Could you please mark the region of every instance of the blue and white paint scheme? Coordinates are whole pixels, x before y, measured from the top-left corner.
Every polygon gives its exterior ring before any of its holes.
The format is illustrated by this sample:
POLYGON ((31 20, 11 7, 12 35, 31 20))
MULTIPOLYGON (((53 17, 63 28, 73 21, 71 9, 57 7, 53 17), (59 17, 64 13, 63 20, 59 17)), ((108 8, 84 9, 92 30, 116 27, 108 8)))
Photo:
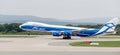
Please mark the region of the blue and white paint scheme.
POLYGON ((21 25, 19 27, 24 30, 31 31, 35 31, 48 32, 52 32, 52 35, 58 37, 63 35, 64 36, 63 39, 71 39, 71 36, 80 36, 84 37, 95 36, 105 34, 114 34, 115 32, 115 28, 118 23, 119 23, 119 19, 118 18, 114 18, 108 22, 107 23, 103 25, 103 27, 95 29, 84 28, 76 27, 62 26, 56 25, 52 25, 43 23, 35 22, 28 22, 21 25))

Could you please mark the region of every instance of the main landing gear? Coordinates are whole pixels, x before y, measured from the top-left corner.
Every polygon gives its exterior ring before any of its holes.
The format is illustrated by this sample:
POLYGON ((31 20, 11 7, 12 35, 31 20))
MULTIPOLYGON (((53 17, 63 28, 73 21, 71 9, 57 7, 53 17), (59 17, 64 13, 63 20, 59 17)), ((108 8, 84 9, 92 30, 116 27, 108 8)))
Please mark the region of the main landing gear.
POLYGON ((66 36, 68 37, 64 36, 63 39, 71 39, 71 36, 66 36))

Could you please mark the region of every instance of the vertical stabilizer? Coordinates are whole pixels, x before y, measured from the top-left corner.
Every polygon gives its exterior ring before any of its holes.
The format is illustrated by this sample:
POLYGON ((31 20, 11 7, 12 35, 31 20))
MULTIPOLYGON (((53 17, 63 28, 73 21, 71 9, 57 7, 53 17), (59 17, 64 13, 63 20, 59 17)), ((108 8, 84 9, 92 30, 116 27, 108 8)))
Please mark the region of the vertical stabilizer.
POLYGON ((108 31, 115 30, 116 25, 119 23, 119 19, 118 18, 114 18, 105 24, 103 26, 97 33, 94 34, 97 35, 102 34, 108 31))

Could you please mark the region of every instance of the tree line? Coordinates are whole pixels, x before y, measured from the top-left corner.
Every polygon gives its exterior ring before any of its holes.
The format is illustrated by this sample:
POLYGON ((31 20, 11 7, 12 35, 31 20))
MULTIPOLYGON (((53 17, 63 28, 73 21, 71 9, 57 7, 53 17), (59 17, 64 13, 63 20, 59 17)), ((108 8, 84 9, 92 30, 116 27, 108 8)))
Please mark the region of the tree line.
MULTIPOLYGON (((21 23, 8 23, 10 24, 6 23, 8 24, 0 24, 0 33, 5 34, 10 33, 14 34, 17 33, 15 34, 19 33, 24 34, 22 33, 27 34, 41 34, 39 35, 43 34, 47 34, 43 32, 31 32, 25 31, 19 28, 19 25, 23 24, 21 23)), ((79 27, 92 28, 98 28, 102 27, 102 24, 92 25, 75 25, 77 26, 70 24, 65 25, 68 26, 72 26, 79 27)), ((120 23, 118 26, 117 24, 116 31, 117 31, 116 35, 120 35, 120 23)), ((46 33, 49 34, 51 33, 46 33)))
POLYGON ((15 33, 16 32, 25 32, 23 30, 19 28, 19 25, 22 23, 11 23, 9 24, 0 24, 0 32, 5 32, 6 33, 11 32, 15 33))

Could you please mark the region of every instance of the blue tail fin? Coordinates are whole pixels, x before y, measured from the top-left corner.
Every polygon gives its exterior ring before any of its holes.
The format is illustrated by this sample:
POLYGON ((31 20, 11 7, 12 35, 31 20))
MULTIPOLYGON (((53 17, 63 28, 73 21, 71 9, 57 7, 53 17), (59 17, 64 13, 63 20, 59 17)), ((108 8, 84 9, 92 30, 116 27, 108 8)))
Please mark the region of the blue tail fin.
POLYGON ((104 33, 108 31, 115 30, 116 25, 119 23, 119 19, 118 18, 114 18, 105 24, 103 26, 96 34, 95 32, 95 35, 99 35, 104 33))

